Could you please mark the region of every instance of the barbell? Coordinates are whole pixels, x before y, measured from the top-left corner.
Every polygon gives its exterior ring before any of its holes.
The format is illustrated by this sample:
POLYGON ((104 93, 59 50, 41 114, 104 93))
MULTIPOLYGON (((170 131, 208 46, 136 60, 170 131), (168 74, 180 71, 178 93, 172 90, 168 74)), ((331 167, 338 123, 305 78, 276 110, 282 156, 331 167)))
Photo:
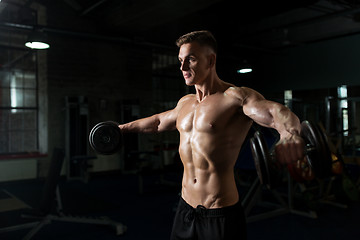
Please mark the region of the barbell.
MULTIPOLYGON (((308 121, 303 121, 301 124, 301 136, 305 142, 305 150, 304 148, 305 158, 292 163, 287 164, 286 166, 290 174, 294 179, 294 180, 299 182, 313 179, 314 177, 321 178, 325 178, 331 176, 332 170, 332 159, 331 152, 328 145, 326 136, 319 126, 308 121)), ((270 152, 263 136, 258 130, 254 135, 254 137, 250 139, 250 144, 257 174, 261 183, 267 185, 271 188, 276 187, 281 182, 284 165, 277 161, 274 150, 270 152)))

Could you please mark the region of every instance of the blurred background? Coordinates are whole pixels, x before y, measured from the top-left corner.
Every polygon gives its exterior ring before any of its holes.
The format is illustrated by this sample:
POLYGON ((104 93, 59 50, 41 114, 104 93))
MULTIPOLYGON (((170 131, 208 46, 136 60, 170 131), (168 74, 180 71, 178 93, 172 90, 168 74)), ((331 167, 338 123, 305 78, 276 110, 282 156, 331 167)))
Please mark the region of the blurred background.
MULTIPOLYGON (((236 1, 214 0, 51 0, 1 0, 0 5, 0 191, 0 227, 15 226, 24 220, 16 217, 23 209, 36 208, 54 158, 54 149, 63 149, 64 155, 59 182, 65 209, 89 215, 104 213, 124 222, 128 229, 125 239, 168 239, 175 205, 180 191, 182 168, 177 152, 178 132, 168 132, 156 135, 130 134, 124 136, 124 145, 118 153, 108 156, 98 155, 89 146, 88 135, 92 127, 99 122, 109 120, 123 123, 173 108, 182 96, 195 90, 185 85, 179 67, 175 40, 185 33, 196 30, 211 30, 218 42, 217 72, 221 79, 239 86, 251 87, 269 99, 285 104, 297 114, 301 120, 310 120, 320 125, 328 138, 330 149, 343 163, 341 172, 327 179, 293 184, 295 193, 289 192, 285 184, 285 198, 294 201, 312 211, 315 203, 318 218, 308 226, 305 217, 295 218, 289 213, 277 218, 279 222, 264 232, 300 231, 293 239, 317 239, 328 228, 346 229, 348 239, 355 239, 358 206, 360 143, 360 0, 236 1), (341 205, 324 211, 327 221, 322 223, 320 202, 336 195, 331 201, 341 205), (134 217, 130 209, 138 214, 143 223, 134 217), (148 207, 137 212, 139 205, 148 207), (44 44, 36 45, 28 43, 40 42, 44 44), (160 209, 150 209, 158 204, 160 209), (250 72, 241 71, 245 66, 250 72), (312 229, 310 234, 304 229, 312 229)), ((237 162, 237 181, 244 197, 253 182, 255 171, 246 142, 237 162)), ((38 232, 33 239, 79 239, 82 235, 71 224, 38 232), (73 230, 58 235, 66 226, 73 230)), ((249 225, 249 239, 270 239, 270 235, 260 237, 258 229, 267 229, 270 223, 262 219, 263 226, 249 225)), ((20 239, 28 230, 6 231, 1 239, 20 239)), ((103 237, 101 229, 96 229, 97 235, 84 235, 88 239, 103 237)), ((339 239, 337 234, 330 234, 329 239, 339 239)), ((277 138, 273 132, 269 138, 277 138)), ((282 239, 274 233, 274 239, 282 239)))

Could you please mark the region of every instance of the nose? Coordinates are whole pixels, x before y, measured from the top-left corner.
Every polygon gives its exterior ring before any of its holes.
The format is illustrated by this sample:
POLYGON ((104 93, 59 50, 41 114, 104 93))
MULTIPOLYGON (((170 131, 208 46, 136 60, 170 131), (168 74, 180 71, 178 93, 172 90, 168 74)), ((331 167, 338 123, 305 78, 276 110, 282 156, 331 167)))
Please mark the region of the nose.
POLYGON ((183 71, 187 71, 189 68, 187 61, 183 61, 180 66, 180 70, 183 71))

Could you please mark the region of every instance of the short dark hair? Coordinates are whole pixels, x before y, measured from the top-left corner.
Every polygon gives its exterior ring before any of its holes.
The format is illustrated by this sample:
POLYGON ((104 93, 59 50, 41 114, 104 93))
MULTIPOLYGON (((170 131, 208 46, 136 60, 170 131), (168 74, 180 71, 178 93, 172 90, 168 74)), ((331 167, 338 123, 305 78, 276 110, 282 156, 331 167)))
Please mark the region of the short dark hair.
POLYGON ((180 47, 184 44, 193 42, 197 42, 200 44, 209 46, 216 54, 217 52, 217 42, 215 38, 211 32, 206 30, 202 30, 200 31, 194 31, 181 36, 175 42, 178 47, 180 47))

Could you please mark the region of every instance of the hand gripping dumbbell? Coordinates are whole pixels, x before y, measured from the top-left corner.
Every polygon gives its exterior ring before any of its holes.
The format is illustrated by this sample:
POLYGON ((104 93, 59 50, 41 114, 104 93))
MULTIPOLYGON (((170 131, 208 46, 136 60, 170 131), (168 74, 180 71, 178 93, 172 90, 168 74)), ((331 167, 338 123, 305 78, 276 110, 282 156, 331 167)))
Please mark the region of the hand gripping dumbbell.
MULTIPOLYGON (((328 145, 326 136, 317 125, 308 121, 303 121, 301 124, 301 136, 305 142, 305 158, 297 161, 293 163, 287 164, 287 169, 295 181, 304 181, 310 179, 312 172, 316 178, 324 178, 331 175, 332 162, 331 153, 328 145)), ((267 185, 271 188, 275 187, 282 179, 283 165, 277 159, 274 151, 269 152, 266 142, 262 134, 257 131, 254 135, 254 137, 250 139, 250 143, 256 169, 259 179, 261 183, 267 185)))
POLYGON ((95 125, 92 129, 89 135, 89 142, 91 147, 98 153, 104 155, 109 155, 113 154, 117 152, 121 149, 122 145, 122 135, 121 131, 118 126, 118 123, 113 121, 107 121, 105 122, 101 122, 95 125))

